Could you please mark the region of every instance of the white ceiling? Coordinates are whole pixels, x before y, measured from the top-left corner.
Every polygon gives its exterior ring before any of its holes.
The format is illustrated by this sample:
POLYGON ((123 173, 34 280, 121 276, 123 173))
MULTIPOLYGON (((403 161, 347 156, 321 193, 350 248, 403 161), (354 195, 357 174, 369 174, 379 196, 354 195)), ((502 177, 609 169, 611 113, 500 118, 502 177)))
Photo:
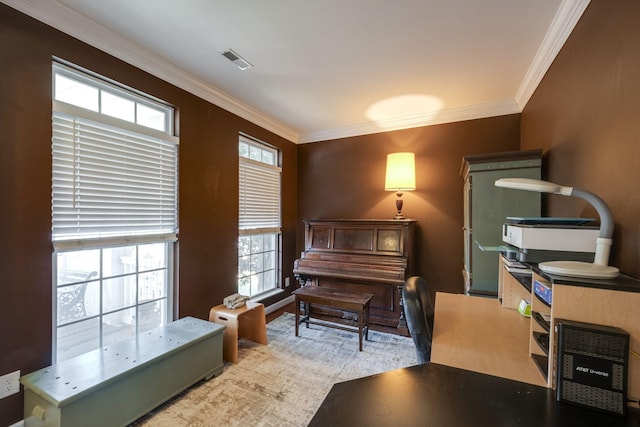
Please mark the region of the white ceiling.
POLYGON ((520 112, 588 4, 590 0, 181 0, 0 0, 9 5, 258 124, 294 142, 308 142, 409 127, 520 112), (255 66, 242 72, 220 54, 231 48, 255 66))

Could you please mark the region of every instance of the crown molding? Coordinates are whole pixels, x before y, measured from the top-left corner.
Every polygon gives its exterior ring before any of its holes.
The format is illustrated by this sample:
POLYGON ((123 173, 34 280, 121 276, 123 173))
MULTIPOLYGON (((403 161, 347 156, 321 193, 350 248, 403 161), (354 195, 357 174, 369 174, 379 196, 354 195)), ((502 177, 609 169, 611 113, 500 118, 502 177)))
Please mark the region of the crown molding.
POLYGON ((563 0, 515 96, 515 100, 446 109, 440 111, 400 117, 378 122, 372 122, 300 134, 290 127, 197 78, 174 64, 160 57, 54 0, 0 0, 7 5, 63 32, 145 71, 295 143, 305 143, 446 123, 522 112, 527 103, 590 2, 590 0, 563 0))
POLYGON ((515 99, 522 111, 540 83, 566 41, 589 4, 591 0, 562 0, 561 4, 520 86, 516 94, 515 99))
POLYGON ((3 3, 98 49, 116 57, 151 74, 264 128, 290 141, 297 143, 299 136, 298 132, 280 122, 199 79, 177 66, 144 48, 98 24, 73 10, 53 0, 0 0, 3 3))
POLYGON ((513 100, 505 100, 505 101, 452 108, 420 114, 404 116, 375 122, 369 122, 356 125, 305 133, 300 136, 300 143, 307 143, 390 131, 426 126, 505 115, 520 113, 521 111, 517 103, 513 100))

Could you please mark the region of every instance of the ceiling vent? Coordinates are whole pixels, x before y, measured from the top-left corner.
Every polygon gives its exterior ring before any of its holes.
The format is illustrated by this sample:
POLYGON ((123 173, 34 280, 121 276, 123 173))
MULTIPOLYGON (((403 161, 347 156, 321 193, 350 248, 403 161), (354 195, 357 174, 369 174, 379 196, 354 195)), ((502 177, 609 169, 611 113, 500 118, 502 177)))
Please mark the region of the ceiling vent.
POLYGON ((221 54, 224 56, 232 62, 241 70, 245 70, 252 67, 253 65, 243 58, 241 56, 231 49, 230 49, 221 54))

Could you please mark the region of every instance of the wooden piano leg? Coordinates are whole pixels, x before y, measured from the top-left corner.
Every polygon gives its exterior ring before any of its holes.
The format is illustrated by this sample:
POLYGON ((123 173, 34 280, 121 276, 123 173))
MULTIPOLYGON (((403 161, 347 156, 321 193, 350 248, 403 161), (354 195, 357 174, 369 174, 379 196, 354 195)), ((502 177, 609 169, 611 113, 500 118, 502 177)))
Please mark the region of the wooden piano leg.
POLYGON ((402 291, 402 285, 397 287, 399 294, 399 301, 400 315, 398 324, 397 329, 399 334, 405 336, 409 336, 409 332, 404 314, 404 301, 402 291))
POLYGON ((365 340, 368 340, 369 324, 369 318, 370 304, 367 304, 364 309, 364 320, 365 336, 365 340))
POLYGON ((295 336, 297 337, 299 334, 299 320, 300 310, 300 306, 297 296, 295 299, 295 336))
POLYGON ((358 313, 358 326, 359 346, 359 351, 362 351, 363 339, 364 318, 364 310, 362 310, 362 311, 358 313))
POLYGON ((304 302, 304 316, 303 320, 306 324, 306 328, 309 328, 309 324, 311 308, 311 304, 308 302, 304 302))

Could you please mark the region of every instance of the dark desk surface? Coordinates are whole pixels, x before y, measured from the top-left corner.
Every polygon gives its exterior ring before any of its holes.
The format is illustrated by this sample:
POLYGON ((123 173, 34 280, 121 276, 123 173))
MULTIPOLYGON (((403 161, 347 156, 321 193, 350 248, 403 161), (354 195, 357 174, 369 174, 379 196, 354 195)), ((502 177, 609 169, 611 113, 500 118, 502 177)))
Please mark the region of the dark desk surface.
POLYGON ((495 427, 508 426, 563 427, 567 426, 594 427, 640 426, 640 411, 631 410, 625 419, 594 410, 556 402, 553 390, 547 388, 447 366, 431 363, 387 372, 334 385, 309 424, 313 427, 366 426, 370 427, 377 426, 409 427, 414 426, 475 427, 488 426, 495 427))

